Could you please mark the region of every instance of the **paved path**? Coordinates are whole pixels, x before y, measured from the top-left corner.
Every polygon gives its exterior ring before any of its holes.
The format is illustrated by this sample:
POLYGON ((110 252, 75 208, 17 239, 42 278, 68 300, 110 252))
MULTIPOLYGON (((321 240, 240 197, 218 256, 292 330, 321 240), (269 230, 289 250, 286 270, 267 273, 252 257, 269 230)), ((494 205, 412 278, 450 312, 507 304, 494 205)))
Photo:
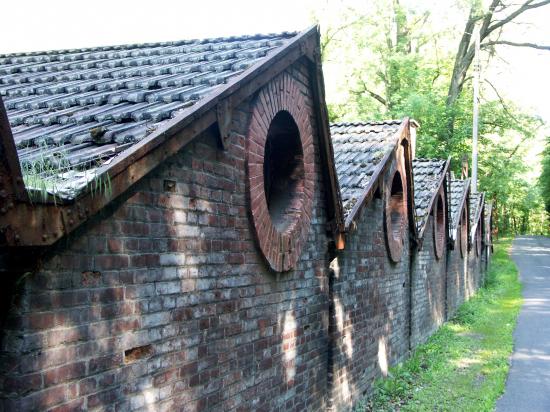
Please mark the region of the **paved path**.
POLYGON ((533 412, 544 411, 550 411, 550 238, 537 236, 533 237, 522 236, 514 240, 512 251, 512 257, 518 267, 523 288, 524 303, 519 314, 517 326, 514 335, 514 349, 510 371, 507 381, 504 395, 497 401, 496 412, 521 411, 533 412))

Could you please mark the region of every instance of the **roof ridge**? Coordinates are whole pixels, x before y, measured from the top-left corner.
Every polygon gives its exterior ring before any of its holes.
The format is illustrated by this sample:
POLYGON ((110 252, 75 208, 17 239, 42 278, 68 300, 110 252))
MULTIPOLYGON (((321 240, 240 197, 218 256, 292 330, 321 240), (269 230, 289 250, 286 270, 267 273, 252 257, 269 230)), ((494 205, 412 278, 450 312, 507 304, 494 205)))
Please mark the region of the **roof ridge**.
POLYGON ((330 127, 347 126, 361 126, 376 125, 380 125, 389 124, 387 125, 396 124, 401 124, 403 120, 401 119, 390 119, 388 120, 384 120, 360 121, 338 122, 334 122, 330 123, 330 127))
POLYGON ((297 31, 284 31, 279 33, 263 33, 235 35, 215 37, 187 39, 183 39, 170 41, 146 42, 140 43, 126 43, 110 45, 93 46, 82 48, 70 48, 30 51, 26 52, 0 53, 0 58, 29 57, 43 55, 89 52, 102 51, 127 50, 149 47, 155 47, 178 46, 190 44, 202 44, 226 41, 230 42, 248 40, 257 40, 277 38, 290 38, 295 36, 301 32, 297 31))
POLYGON ((427 158, 419 157, 421 158, 417 158, 413 159, 413 162, 446 162, 446 160, 445 159, 435 158, 427 158))

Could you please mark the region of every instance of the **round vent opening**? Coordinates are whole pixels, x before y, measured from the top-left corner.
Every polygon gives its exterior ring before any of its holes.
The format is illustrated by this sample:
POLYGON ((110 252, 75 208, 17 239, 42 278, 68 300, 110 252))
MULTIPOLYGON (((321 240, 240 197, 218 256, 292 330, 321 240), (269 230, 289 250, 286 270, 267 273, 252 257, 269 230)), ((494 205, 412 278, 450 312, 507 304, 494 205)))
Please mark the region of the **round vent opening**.
POLYGON ((286 111, 280 111, 275 116, 270 124, 265 146, 263 170, 265 195, 269 213, 273 224, 279 232, 283 232, 299 217, 301 210, 302 197, 304 186, 304 159, 299 130, 292 116, 286 111))
POLYGON ((406 222, 406 194, 404 190, 404 183, 400 172, 396 171, 393 176, 386 199, 386 237, 391 259, 395 262, 400 261, 403 248, 404 234, 406 222))
POLYGON ((436 257, 441 258, 443 254, 445 247, 445 207, 443 197, 444 196, 440 193, 437 198, 437 202, 434 211, 435 214, 434 219, 434 238, 436 257))

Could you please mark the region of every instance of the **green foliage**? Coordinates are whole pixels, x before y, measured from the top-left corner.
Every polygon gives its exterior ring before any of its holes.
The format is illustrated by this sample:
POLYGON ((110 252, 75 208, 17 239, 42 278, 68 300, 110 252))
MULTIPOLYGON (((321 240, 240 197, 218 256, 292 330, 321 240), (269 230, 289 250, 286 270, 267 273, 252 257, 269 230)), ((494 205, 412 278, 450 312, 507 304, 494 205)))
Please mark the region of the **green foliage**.
MULTIPOLYGON (((432 15, 433 2, 414 2, 414 8, 405 6, 399 1, 374 0, 366 6, 360 3, 341 12, 330 8, 332 3, 328 1, 325 12, 319 10, 317 18, 326 29, 322 38, 324 67, 327 81, 329 115, 332 121, 372 120, 411 117, 421 124, 417 134, 417 157, 444 158, 451 156, 453 172, 460 176, 463 156, 469 157, 472 150, 472 104, 471 79, 467 81, 455 104, 447 105, 450 82, 462 23, 456 26, 444 25, 432 15)), ((486 199, 494 201, 495 219, 501 233, 546 233, 548 228, 542 207, 542 196, 550 190, 541 191, 531 178, 532 164, 525 164, 527 149, 534 144, 544 122, 503 98, 488 79, 483 80, 481 90, 479 137, 479 191, 486 191, 486 199)), ((469 1, 446 6, 444 13, 464 14, 470 5, 469 1)), ((548 160, 547 182, 550 187, 550 160, 548 160)), ((491 54, 483 58, 490 61, 491 54)))
POLYGON ((547 137, 546 141, 546 145, 544 150, 542 154, 542 170, 541 174, 539 178, 539 187, 546 212, 550 215, 550 137, 547 137))
POLYGON ((455 318, 441 327, 425 344, 418 347, 408 361, 391 369, 387 378, 376 381, 373 397, 357 405, 356 412, 377 411, 430 411, 437 410, 460 411, 492 411, 498 398, 503 391, 509 367, 508 359, 513 348, 513 331, 521 303, 521 290, 516 267, 509 257, 510 240, 496 242, 491 268, 487 275, 486 285, 472 298, 460 307, 455 318))

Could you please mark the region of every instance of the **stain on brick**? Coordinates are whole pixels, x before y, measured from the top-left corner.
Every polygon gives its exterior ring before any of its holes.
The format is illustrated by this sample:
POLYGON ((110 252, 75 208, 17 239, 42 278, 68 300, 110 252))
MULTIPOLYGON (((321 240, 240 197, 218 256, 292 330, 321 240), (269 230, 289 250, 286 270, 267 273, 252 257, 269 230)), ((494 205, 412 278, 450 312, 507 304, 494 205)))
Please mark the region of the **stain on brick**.
POLYGON ((141 360, 145 359, 153 355, 153 349, 152 345, 146 345, 124 350, 124 363, 132 363, 141 360))

